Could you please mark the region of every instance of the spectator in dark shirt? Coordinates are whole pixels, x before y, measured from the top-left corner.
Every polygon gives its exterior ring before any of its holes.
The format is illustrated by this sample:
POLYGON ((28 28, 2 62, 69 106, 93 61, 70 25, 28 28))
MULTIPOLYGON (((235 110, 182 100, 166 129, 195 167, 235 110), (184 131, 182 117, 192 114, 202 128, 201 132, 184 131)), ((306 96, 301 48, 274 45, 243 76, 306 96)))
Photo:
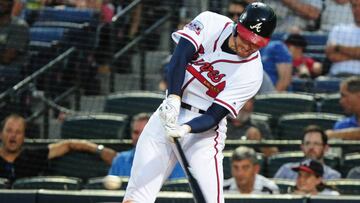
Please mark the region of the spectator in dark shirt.
POLYGON ((23 147, 25 136, 26 123, 24 118, 18 115, 13 114, 5 118, 1 133, 2 146, 0 148, 0 177, 7 178, 13 183, 14 179, 38 175, 45 170, 48 164, 48 160, 62 156, 71 151, 80 151, 97 154, 103 159, 103 161, 110 165, 116 154, 114 150, 85 140, 68 140, 50 144, 46 147, 33 148, 29 149, 23 147))

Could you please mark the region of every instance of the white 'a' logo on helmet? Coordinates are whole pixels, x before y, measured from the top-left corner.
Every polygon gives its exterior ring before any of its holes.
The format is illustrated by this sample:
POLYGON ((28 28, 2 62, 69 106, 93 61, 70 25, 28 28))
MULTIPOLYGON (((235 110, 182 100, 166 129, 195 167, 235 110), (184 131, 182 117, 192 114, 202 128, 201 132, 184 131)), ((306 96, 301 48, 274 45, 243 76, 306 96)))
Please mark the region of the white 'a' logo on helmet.
POLYGON ((260 28, 261 29, 262 22, 259 23, 251 26, 250 24, 250 29, 252 29, 256 28, 256 32, 259 32, 257 33, 261 32, 260 28))

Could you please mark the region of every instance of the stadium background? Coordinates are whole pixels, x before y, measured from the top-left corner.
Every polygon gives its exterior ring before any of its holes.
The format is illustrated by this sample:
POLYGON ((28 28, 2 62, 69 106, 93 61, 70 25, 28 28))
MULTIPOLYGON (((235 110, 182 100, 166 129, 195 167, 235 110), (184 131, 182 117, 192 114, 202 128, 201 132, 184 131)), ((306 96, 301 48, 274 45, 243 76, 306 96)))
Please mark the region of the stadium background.
MULTIPOLYGON (((0 110, 1 121, 9 113, 17 113, 25 117, 28 124, 26 146, 30 147, 48 144, 63 139, 74 138, 87 139, 120 151, 131 148, 129 137, 129 121, 134 114, 140 112, 153 112, 160 103, 164 95, 161 83, 164 76, 164 68, 174 46, 169 36, 172 32, 202 11, 211 10, 219 13, 226 14, 227 1, 208 0, 185 1, 136 0, 132 1, 114 1, 117 10, 113 18, 105 17, 97 9, 69 7, 62 8, 48 7, 26 9, 19 15, 29 23, 28 47, 24 54, 28 57, 22 69, 15 73, 2 70, 7 80, 1 81, 0 110)), ((255 118, 269 122, 272 128, 274 139, 261 141, 237 140, 228 140, 225 153, 224 165, 225 177, 229 177, 231 150, 241 145, 256 147, 263 146, 278 146, 281 152, 277 155, 262 160, 262 174, 270 177, 282 163, 302 158, 299 148, 302 128, 311 123, 316 123, 328 129, 344 114, 338 103, 338 85, 341 79, 337 78, 312 80, 294 78, 292 92, 257 96, 255 103, 255 118)), ((90 155, 82 153, 71 153, 51 163, 49 172, 42 175, 66 176, 46 183, 46 178, 35 177, 32 181, 22 180, 12 190, 0 189, 0 202, 92 202, 119 201, 123 191, 102 191, 101 177, 106 175, 107 167, 99 160, 90 155), (52 188, 57 190, 36 190, 41 188, 52 188)), ((348 170, 360 162, 359 155, 353 153, 360 143, 356 141, 331 140, 332 149, 326 159, 330 165, 342 172, 343 177, 348 170)), ((340 197, 330 199, 315 197, 291 196, 285 195, 245 197, 236 195, 227 197, 227 202, 271 202, 275 201, 300 202, 360 201, 358 197, 340 197)), ((314 31, 304 33, 310 47, 306 53, 321 62, 327 67, 327 61, 324 50, 328 32, 314 31)), ((163 189, 169 191, 183 191, 175 193, 161 193, 158 202, 191 202, 191 195, 184 179, 174 183, 170 183, 163 189)), ((359 181, 343 180, 331 183, 349 195, 357 195, 360 185, 359 181)), ((279 180, 279 184, 284 193, 295 183, 279 180)), ((273 38, 282 39, 284 33, 277 33, 273 38)))

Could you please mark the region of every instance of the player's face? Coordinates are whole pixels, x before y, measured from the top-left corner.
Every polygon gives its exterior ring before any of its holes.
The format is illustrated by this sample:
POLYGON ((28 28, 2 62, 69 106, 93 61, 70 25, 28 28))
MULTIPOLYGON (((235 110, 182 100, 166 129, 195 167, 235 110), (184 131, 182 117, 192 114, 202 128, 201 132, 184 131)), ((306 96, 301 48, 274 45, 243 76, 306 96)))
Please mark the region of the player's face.
POLYGON ((348 88, 346 84, 341 84, 340 88, 340 92, 341 96, 340 101, 339 101, 342 107, 346 113, 351 114, 355 112, 360 111, 360 92, 356 93, 352 93, 348 91, 348 88))
POLYGON ((259 171, 259 166, 258 164, 254 164, 249 160, 241 160, 239 161, 233 161, 232 164, 232 176, 235 178, 237 185, 240 189, 244 188, 246 190, 248 187, 253 185, 255 181, 255 177, 256 175, 259 171))
POLYGON ((254 44, 249 41, 246 40, 239 35, 237 37, 233 37, 234 43, 230 44, 230 48, 237 53, 237 55, 243 58, 247 58, 249 56, 253 53, 259 50, 260 48, 258 45, 254 44))
POLYGON ((25 136, 25 128, 23 120, 21 119, 10 118, 6 122, 2 131, 1 136, 3 144, 3 149, 8 153, 15 153, 19 151, 24 142, 25 136))
POLYGON ((307 194, 311 194, 315 193, 316 195, 317 190, 316 186, 320 184, 323 178, 315 176, 313 173, 311 173, 303 171, 299 171, 298 174, 298 176, 296 180, 296 189, 307 194))
POLYGON ((325 146, 321 137, 321 134, 317 132, 310 132, 305 135, 303 144, 302 145, 302 149, 306 157, 309 158, 317 160, 319 160, 323 159, 325 153, 328 147, 326 144, 325 146))
POLYGON ((141 135, 142 132, 145 126, 148 121, 146 120, 138 120, 133 123, 133 126, 131 134, 132 142, 133 146, 135 146, 136 145, 140 135, 141 135))

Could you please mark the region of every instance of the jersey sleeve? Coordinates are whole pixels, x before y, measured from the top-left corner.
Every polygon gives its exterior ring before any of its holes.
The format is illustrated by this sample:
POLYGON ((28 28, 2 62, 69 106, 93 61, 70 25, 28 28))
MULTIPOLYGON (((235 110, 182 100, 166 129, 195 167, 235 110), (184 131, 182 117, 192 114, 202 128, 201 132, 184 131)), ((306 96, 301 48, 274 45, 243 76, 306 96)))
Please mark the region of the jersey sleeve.
POLYGON ((172 34, 172 39, 177 43, 178 43, 181 37, 182 37, 188 40, 193 44, 197 51, 199 49, 200 45, 204 43, 205 40, 211 38, 211 36, 217 33, 222 27, 217 24, 216 22, 223 23, 222 18, 217 14, 207 11, 200 13, 197 17, 196 17, 189 23, 184 26, 183 29, 177 31, 173 33, 172 34))
POLYGON ((263 74, 262 65, 260 59, 260 54, 257 59, 247 63, 244 67, 240 67, 242 70, 236 73, 226 81, 226 86, 224 90, 215 98, 214 102, 224 107, 229 110, 231 116, 235 119, 241 108, 242 108, 246 101, 255 96, 259 89, 262 83, 263 78, 263 74))

